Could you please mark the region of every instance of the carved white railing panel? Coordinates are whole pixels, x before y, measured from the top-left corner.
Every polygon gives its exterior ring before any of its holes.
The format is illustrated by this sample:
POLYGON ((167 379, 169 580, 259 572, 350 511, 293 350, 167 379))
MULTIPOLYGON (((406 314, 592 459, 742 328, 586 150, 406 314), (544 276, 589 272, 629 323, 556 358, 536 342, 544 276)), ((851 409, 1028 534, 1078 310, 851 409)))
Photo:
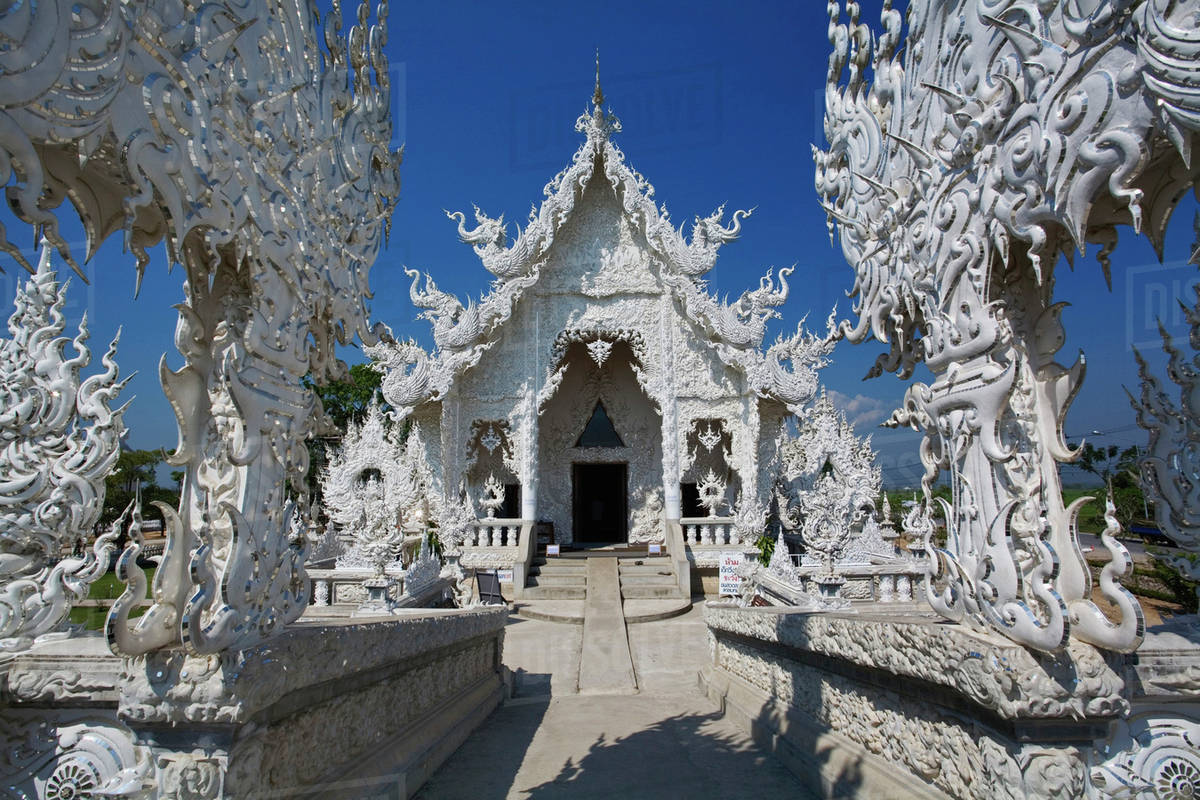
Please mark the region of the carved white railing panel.
MULTIPOLYGON (((117 638, 131 655, 182 643, 204 654, 250 645, 274 634, 303 609, 307 583, 285 509, 288 485, 301 486, 308 466, 305 443, 318 403, 301 379, 310 372, 320 381, 341 371, 334 346, 356 334, 372 342, 365 306, 369 269, 381 245, 398 190, 399 154, 392 152, 386 38, 387 0, 378 5, 378 25, 368 25, 370 7, 364 4, 346 40, 341 39, 341 6, 335 5, 322 30, 311 6, 264 0, 183 8, 166 1, 98 8, 65 0, 51 0, 0 11, 8 39, 0 88, 0 158, 16 216, 40 228, 66 259, 75 263, 49 206, 69 196, 82 217, 90 252, 118 228, 144 270, 149 246, 165 239, 170 260, 183 266, 186 286, 175 338, 185 363, 178 371, 160 367, 161 382, 178 418, 180 442, 170 461, 185 472, 180 513, 168 518, 168 544, 157 574, 155 625, 138 624, 117 638), (145 19, 169 21, 147 28, 145 19)), ((0 248, 22 258, 0 230, 0 248)))
POLYGON ((59 284, 51 263, 51 248, 44 238, 36 274, 17 289, 14 311, 7 324, 11 338, 0 339, 0 649, 21 649, 40 636, 63 629, 72 606, 87 596, 90 584, 106 571, 123 517, 78 558, 63 554, 90 535, 102 510, 106 479, 119 457, 125 407, 110 407, 128 380, 119 380, 115 338, 101 360, 105 370, 83 380, 80 373, 91 362, 86 315, 73 341, 60 335, 67 325, 62 311, 68 286, 59 284), (67 358, 66 346, 71 345, 76 355, 67 358))
POLYGON ((843 322, 839 332, 855 343, 874 337, 891 345, 873 369, 908 376, 921 360, 932 370, 934 382, 913 384, 891 422, 925 431, 926 494, 940 470, 949 470, 954 499, 947 511, 948 545, 930 552, 947 592, 931 599, 946 616, 990 628, 1030 647, 1054 652, 1072 635, 1107 649, 1131 651, 1140 642, 1136 624, 1107 620, 1091 599, 1091 576, 1075 535, 1076 506, 1063 506, 1057 464, 1077 457, 1063 438, 1063 420, 1084 376, 1083 358, 1068 368, 1053 360, 1064 339, 1051 275, 1059 256, 1089 241, 1104 243, 1098 258, 1107 272, 1118 223, 1128 223, 1160 242, 1169 213, 1192 179, 1187 165, 1200 119, 1195 87, 1200 49, 1190 4, 1156 2, 1028 4, 1003 0, 912 3, 903 60, 898 59, 902 15, 885 2, 878 37, 858 21, 859 4, 848 3, 845 23, 835 2, 830 4, 830 57, 825 110, 826 152, 814 148, 817 187, 848 262, 854 266, 857 322, 843 322))
POLYGON ((735 519, 731 517, 713 517, 685 518, 680 520, 686 544, 697 546, 710 546, 741 545, 742 541, 735 519))
POLYGON ((515 548, 519 547, 523 521, 518 519, 509 519, 489 517, 476 521, 471 527, 469 535, 462 545, 463 549, 476 548, 515 548))

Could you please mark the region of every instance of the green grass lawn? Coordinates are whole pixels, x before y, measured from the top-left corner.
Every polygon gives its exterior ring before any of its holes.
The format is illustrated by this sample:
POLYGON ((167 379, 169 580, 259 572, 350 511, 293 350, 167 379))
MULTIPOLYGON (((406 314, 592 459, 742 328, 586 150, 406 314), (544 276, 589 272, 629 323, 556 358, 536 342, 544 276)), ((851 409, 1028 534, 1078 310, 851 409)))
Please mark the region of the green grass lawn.
MULTIPOLYGON (((114 600, 124 592, 124 584, 118 580, 114 572, 109 572, 97 579, 90 587, 88 599, 114 600)), ((71 610, 69 618, 73 624, 83 624, 86 630, 102 630, 108 613, 108 607, 78 607, 71 610)), ((146 576, 148 588, 152 583, 156 567, 142 568, 146 576)), ((145 608, 136 608, 130 614, 131 618, 137 617, 145 613, 145 608)))

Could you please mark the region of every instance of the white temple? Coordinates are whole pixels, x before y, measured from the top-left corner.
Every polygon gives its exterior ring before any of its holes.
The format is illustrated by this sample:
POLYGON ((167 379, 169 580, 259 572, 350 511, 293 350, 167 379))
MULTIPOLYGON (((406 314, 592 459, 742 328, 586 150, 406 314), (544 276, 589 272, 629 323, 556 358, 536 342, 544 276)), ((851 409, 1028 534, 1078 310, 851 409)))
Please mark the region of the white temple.
POLYGON ((787 269, 765 275, 756 288, 727 305, 708 293, 704 277, 713 267, 720 247, 737 237, 748 212, 738 211, 726 227, 722 210, 695 220, 689 241, 671 222, 665 207, 655 206, 653 187, 629 165, 610 137, 621 128, 617 118, 604 110, 598 79, 592 107, 575 122, 585 139, 571 161, 545 188, 545 199, 509 244, 503 218, 491 219, 476 209, 473 230, 457 212, 460 239, 470 244, 495 279, 487 296, 465 304, 412 269, 411 300, 432 324, 436 348, 431 355, 413 343, 389 343, 366 349, 385 371, 384 394, 400 419, 412 418, 423 432, 423 447, 448 505, 462 505, 464 493, 477 504, 491 475, 505 485, 503 518, 551 523, 558 544, 663 542, 666 521, 705 516, 696 487, 711 470, 726 492, 722 508, 739 520, 755 520, 739 539, 753 541, 770 500, 777 439, 787 419, 812 398, 829 344, 801 330, 762 349, 767 324, 788 296, 787 269))

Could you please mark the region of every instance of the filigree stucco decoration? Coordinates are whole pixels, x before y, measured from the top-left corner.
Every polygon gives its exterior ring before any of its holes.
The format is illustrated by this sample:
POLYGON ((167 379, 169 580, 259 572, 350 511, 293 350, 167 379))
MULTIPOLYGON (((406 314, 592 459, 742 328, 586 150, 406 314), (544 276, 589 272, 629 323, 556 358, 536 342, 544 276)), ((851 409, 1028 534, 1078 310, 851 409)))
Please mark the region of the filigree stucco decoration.
MULTIPOLYGON (((726 304, 708 294, 702 276, 712 269, 721 246, 736 239, 749 212, 737 211, 728 227, 722 223, 723 209, 694 221, 690 240, 672 223, 666 209, 655 204, 653 186, 628 165, 610 135, 621 129, 616 117, 597 106, 577 119, 575 129, 586 136, 569 165, 544 187, 545 201, 532 211, 527 225, 510 245, 503 217, 494 219, 475 208, 475 227, 468 230, 465 215, 456 212, 448 215, 457 222, 460 239, 473 246, 485 268, 497 277, 489 294, 467 305, 441 290, 426 276, 424 290, 418 287, 420 275, 412 270, 411 299, 433 325, 436 349, 431 355, 412 342, 382 344, 366 350, 385 372, 384 395, 401 418, 423 401, 443 399, 463 373, 476 367, 518 307, 543 277, 542 272, 560 255, 555 249, 570 230, 590 187, 601 181, 616 193, 620 215, 636 239, 606 253, 613 262, 604 287, 589 285, 587 276, 574 290, 585 296, 655 291, 668 293, 727 364, 743 373, 755 393, 799 406, 810 399, 816 387, 815 373, 832 347, 827 336, 817 337, 800 330, 761 352, 767 322, 779 314, 774 310, 787 299, 789 267, 780 271, 778 286, 771 272, 732 303, 726 304), (644 283, 645 276, 658 275, 658 282, 644 283)), ((612 336, 590 339, 593 358, 603 366, 612 336)), ((639 330, 636 317, 614 327, 639 330)), ((555 352, 551 362, 560 362, 562 353, 555 352)))
POLYGON ((697 491, 700 505, 704 507, 709 518, 715 518, 722 507, 726 505, 725 495, 726 491, 726 482, 720 478, 711 469, 697 482, 697 491))
MULTIPOLYGON (((182 265, 186 283, 175 338, 185 364, 178 370, 160 367, 160 378, 178 420, 180 440, 169 461, 185 473, 180 514, 167 531, 173 540, 159 568, 165 594, 158 625, 141 627, 123 640, 132 654, 182 644, 209 654, 271 636, 303 610, 296 593, 307 584, 283 512, 290 485, 303 487, 308 461, 304 440, 314 420, 317 400, 301 379, 310 372, 319 381, 340 372, 334 346, 356 335, 373 340, 367 321, 368 273, 383 240, 399 186, 399 153, 391 151, 389 70, 385 56, 387 1, 379 3, 375 25, 365 2, 343 40, 341 6, 336 3, 322 24, 314 7, 267 0, 188 7, 160 0, 103 7, 54 0, 6 8, 6 67, 0 82, 0 159, 14 214, 42 231, 67 259, 72 255, 52 211, 69 196, 87 233, 87 255, 119 229, 144 270, 149 246, 165 240, 169 259, 182 265), (249 583, 234 578, 250 563, 257 565, 249 583)), ((14 251, 0 230, 0 247, 14 251)))
POLYGON ((814 148, 817 189, 847 261, 854 267, 857 322, 843 322, 838 332, 855 343, 873 337, 890 345, 871 373, 889 370, 907 378, 919 361, 933 371, 933 383, 913 383, 891 422, 925 431, 926 490, 942 469, 949 470, 955 499, 946 521, 950 536, 940 572, 958 589, 935 606, 947 617, 994 629, 1033 648, 1057 651, 1073 636, 1115 650, 1132 650, 1138 643, 1122 620, 1110 624, 1091 599, 1090 574, 1075 536, 1076 505, 1063 507, 1057 464, 1077 457, 1063 436, 1063 420, 1084 376, 1084 359, 1067 368, 1054 360, 1065 339, 1052 289, 1057 258, 1096 241, 1106 271, 1118 224, 1131 224, 1160 245, 1169 214, 1195 174, 1190 161, 1200 110, 1194 90, 1200 46, 1188 4, 1140 0, 1083 4, 1030 4, 1006 0, 912 4, 901 59, 902 14, 885 2, 878 37, 859 21, 859 4, 849 1, 844 23, 837 3, 829 3, 831 53, 826 92, 826 151, 814 148))
POLYGON ((400 425, 389 425, 376 396, 367 408, 367 414, 360 424, 353 420, 348 422, 340 444, 331 455, 321 477, 322 491, 328 518, 350 532, 365 516, 364 487, 370 477, 375 477, 380 481, 384 501, 397 519, 415 500, 414 474, 407 461, 404 433, 400 425))
POLYGON ((885 551, 877 525, 873 523, 875 499, 880 494, 881 478, 869 437, 861 438, 855 435, 852 427, 823 390, 802 418, 796 435, 780 434, 778 445, 778 467, 776 500, 782 527, 799 533, 806 550, 805 557, 808 563, 822 566, 821 576, 833 585, 846 562, 869 563, 871 556, 886 557, 894 554, 885 551), (854 553, 846 558, 848 549, 854 553))
MULTIPOLYGON (((552 521, 558 542, 573 542, 572 475, 573 464, 627 463, 628 540, 662 541, 664 520, 682 517, 682 482, 693 483, 710 468, 727 484, 725 502, 742 510, 742 536, 754 531, 770 485, 761 481, 772 446, 761 441, 764 430, 772 441, 789 412, 799 414, 818 389, 817 374, 832 350, 831 329, 817 335, 800 328, 766 346, 767 327, 788 297, 789 269, 769 272, 753 287, 727 302, 714 297, 705 281, 720 249, 739 235, 747 213, 738 212, 727 222, 721 210, 693 224, 689 239, 655 200, 653 186, 628 165, 612 138, 620 123, 596 103, 575 122, 584 139, 567 168, 547 184, 544 199, 513 240, 503 220, 482 213, 449 215, 495 279, 488 293, 476 300, 458 300, 414 272, 410 297, 433 327, 435 350, 427 352, 411 342, 388 342, 366 349, 384 375, 383 394, 400 419, 412 417, 438 426, 440 486, 447 503, 459 504, 463 485, 473 502, 490 473, 507 485, 509 472, 520 482, 521 519, 552 521), (595 403, 602 402, 627 448, 574 447, 595 403), (485 454, 484 437, 494 428, 504 454, 502 466, 485 454), (721 441, 706 448, 692 435, 699 420, 721 441)), ((459 532, 466 516, 446 522, 459 532)))
POLYGON ((493 474, 489 475, 483 486, 483 494, 479 501, 479 505, 485 509, 486 516, 490 519, 495 517, 498 510, 504 503, 504 486, 493 474))
POLYGON ((1200 719, 1185 704, 1164 704, 1139 708, 1128 718, 1116 722, 1109 737, 1096 752, 1096 764, 1090 770, 1090 796, 1101 798, 1129 798, 1139 800, 1181 800, 1195 796, 1200 790, 1200 719))
MULTIPOLYGON (((1200 581, 1200 528, 1200 354, 1200 287, 1196 287, 1196 302, 1191 305, 1179 303, 1189 325, 1189 353, 1175 344, 1160 320, 1161 346, 1168 357, 1167 376, 1179 389, 1179 402, 1174 401, 1141 354, 1135 349, 1142 385, 1140 399, 1130 399, 1137 414, 1138 424, 1149 432, 1149 445, 1141 462, 1142 485, 1154 509, 1155 521, 1177 546, 1193 553, 1191 558, 1163 554, 1159 555, 1193 580, 1200 581)), ((1190 262, 1200 266, 1200 213, 1194 220, 1197 244, 1190 262)))
POLYGON ((0 712, 0 767, 5 777, 5 796, 16 798, 34 797, 49 800, 67 800, 107 796, 126 796, 141 791, 150 766, 143 749, 134 745, 133 734, 111 711, 70 709, 37 709, 19 710, 10 708, 0 712))
POLYGON ((103 507, 106 479, 119 455, 125 406, 114 410, 111 406, 129 378, 121 381, 115 359, 117 338, 101 358, 104 370, 86 379, 80 374, 91 362, 86 314, 73 340, 61 335, 67 326, 63 310, 67 287, 58 283, 51 261, 51 246, 43 239, 37 272, 16 291, 15 309, 8 322, 9 337, 0 340, 0 649, 22 649, 39 636, 64 629, 72 605, 87 596, 90 584, 107 570, 121 521, 78 556, 66 555, 92 533, 103 507), (75 352, 67 356, 68 344, 75 352))

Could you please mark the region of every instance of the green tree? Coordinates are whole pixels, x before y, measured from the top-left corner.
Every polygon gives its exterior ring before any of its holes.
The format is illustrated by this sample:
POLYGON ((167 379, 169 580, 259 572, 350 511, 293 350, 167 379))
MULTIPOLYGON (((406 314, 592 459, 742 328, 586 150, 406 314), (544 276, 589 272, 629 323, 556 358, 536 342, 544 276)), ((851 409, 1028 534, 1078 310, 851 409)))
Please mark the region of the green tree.
POLYGON ((372 398, 381 387, 382 375, 365 362, 350 367, 348 378, 343 380, 330 381, 322 385, 315 385, 308 376, 304 380, 305 385, 314 389, 321 402, 326 418, 339 433, 345 430, 347 422, 352 418, 359 419, 364 415, 372 398))
POLYGON ((152 501, 160 501, 176 507, 180 498, 178 488, 160 487, 157 482, 157 469, 164 459, 161 450, 142 450, 122 449, 115 468, 106 479, 106 493, 100 524, 107 526, 115 520, 131 501, 140 486, 143 512, 152 501))
MULTIPOLYGON (((1138 476, 1138 459, 1141 453, 1135 445, 1123 449, 1116 445, 1098 447, 1087 441, 1083 446, 1077 466, 1102 480, 1106 486, 1111 487, 1117 519, 1126 530, 1133 521, 1147 517, 1145 500, 1138 476)), ((1097 530, 1103 528, 1103 516, 1104 500, 1100 497, 1094 511, 1099 516, 1097 530)))

